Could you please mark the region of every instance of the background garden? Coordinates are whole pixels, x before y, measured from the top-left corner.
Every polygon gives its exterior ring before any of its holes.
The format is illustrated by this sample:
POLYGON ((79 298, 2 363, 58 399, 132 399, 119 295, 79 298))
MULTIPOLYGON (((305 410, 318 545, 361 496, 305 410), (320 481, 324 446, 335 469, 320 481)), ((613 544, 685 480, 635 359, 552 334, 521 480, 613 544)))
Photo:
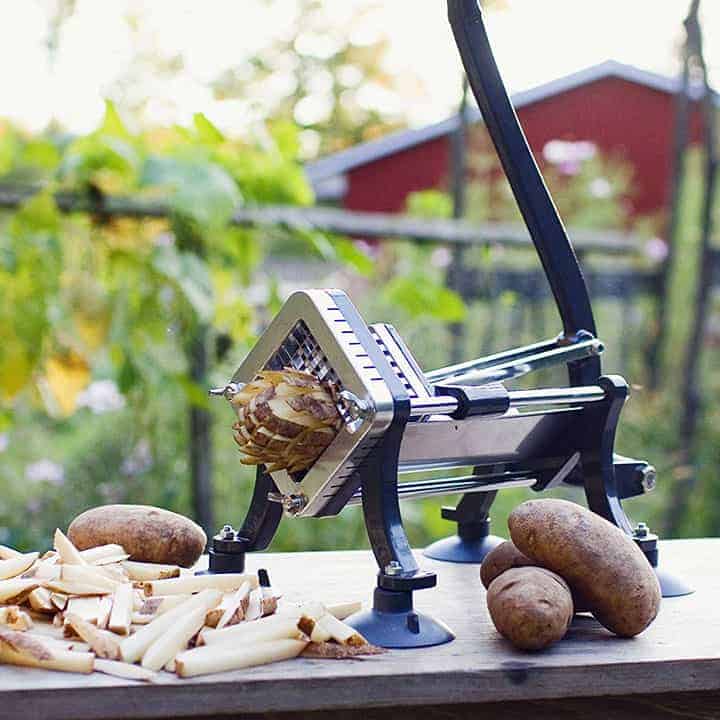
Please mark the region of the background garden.
MULTIPOLYGON (((271 103, 259 108, 243 132, 229 133, 199 111, 184 123, 163 125, 147 119, 149 98, 134 96, 133 72, 153 73, 169 82, 183 70, 158 54, 139 54, 109 93, 101 123, 89 133, 69 132, 58 122, 36 132, 8 119, 0 123, 0 273, 0 543, 29 548, 47 545, 52 531, 89 506, 112 502, 155 503, 203 520, 208 525, 242 521, 255 473, 239 464, 227 405, 207 399, 207 387, 224 384, 288 293, 298 287, 329 286, 346 288, 369 322, 387 321, 398 328, 424 369, 446 364, 457 351, 465 358, 556 335, 561 329, 550 297, 534 300, 510 289, 468 300, 447 281, 457 253, 453 245, 401 239, 360 242, 312 228, 232 222, 238 209, 280 205, 311 206, 315 200, 303 170, 304 160, 407 125, 402 109, 385 110, 367 101, 368 87, 394 93, 398 81, 383 69, 386 41, 358 42, 348 28, 329 27, 322 2, 300 2, 302 22, 256 53, 251 62, 217 76, 211 89, 216 96, 245 102, 263 95, 263 88, 290 73, 296 80, 271 103), (320 82, 330 103, 323 115, 313 116, 307 107, 320 82), (198 473, 211 478, 212 496, 199 497, 198 473), (321 52, 309 39, 329 33, 334 44, 321 52), (207 434, 211 457, 196 443, 207 434)), ((700 278, 707 162, 700 148, 688 153, 679 188, 678 221, 673 243, 675 262, 669 267, 667 327, 657 364, 659 383, 652 387, 649 349, 656 335, 657 296, 640 291, 622 297, 598 296, 595 307, 600 337, 605 341, 604 369, 625 375, 634 387, 621 424, 619 452, 651 461, 658 469, 658 489, 648 497, 626 503, 631 515, 665 536, 700 536, 720 533, 720 484, 715 475, 720 456, 720 423, 717 306, 710 294, 698 357, 699 420, 689 455, 680 430, 688 345, 700 278)), ((621 263, 640 274, 658 270, 667 254, 664 217, 630 218, 626 201, 633 191, 633 177, 620 157, 605 157, 594 147, 567 145, 539 159, 562 215, 569 228, 632 232, 638 251, 621 263)), ((493 155, 469 143, 465 214, 470 221, 519 221, 509 190, 497 174, 493 155)), ((359 511, 350 508, 335 520, 284 523, 272 549, 351 548, 365 545, 359 511)), ((498 269, 533 272, 538 266, 532 251, 484 241, 466 249, 461 260, 490 286, 498 269)), ((420 546, 450 532, 439 514, 441 499, 407 503, 403 508, 411 541, 420 546)), ((408 199, 408 215, 451 218, 453 199, 449 190, 416 193, 408 199)), ((73 1, 44 4, 50 62, 76 9, 73 1)), ((500 532, 507 512, 527 491, 501 491, 493 517, 500 532)), ((588 268, 612 274, 621 261, 597 252, 582 257, 588 268)), ((532 377, 533 384, 566 383, 560 369, 532 377)))

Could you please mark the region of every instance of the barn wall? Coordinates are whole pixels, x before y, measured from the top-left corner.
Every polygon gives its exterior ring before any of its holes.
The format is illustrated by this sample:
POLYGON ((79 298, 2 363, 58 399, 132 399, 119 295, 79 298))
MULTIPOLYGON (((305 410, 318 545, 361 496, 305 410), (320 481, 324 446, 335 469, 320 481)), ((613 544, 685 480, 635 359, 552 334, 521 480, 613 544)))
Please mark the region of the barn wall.
MULTIPOLYGON (((669 94, 611 76, 521 108, 518 114, 532 148, 539 159, 546 143, 551 139, 588 140, 595 142, 603 152, 625 160, 634 167, 636 192, 630 201, 635 215, 655 213, 663 208, 666 202, 672 147, 672 130, 674 119, 674 98, 669 94)), ((444 136, 351 170, 348 174, 348 189, 344 204, 347 209, 390 212, 398 212, 404 210, 406 196, 413 191, 431 188, 447 188, 450 169, 450 144, 448 136, 444 136)), ((696 140, 699 135, 699 122, 695 115, 692 134, 696 140)))

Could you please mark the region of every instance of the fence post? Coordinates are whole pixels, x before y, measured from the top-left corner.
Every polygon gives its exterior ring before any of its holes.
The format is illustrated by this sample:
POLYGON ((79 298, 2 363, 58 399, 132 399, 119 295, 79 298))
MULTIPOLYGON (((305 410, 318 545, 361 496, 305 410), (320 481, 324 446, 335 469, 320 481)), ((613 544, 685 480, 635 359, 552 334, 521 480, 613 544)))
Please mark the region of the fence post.
MULTIPOLYGON (((189 455, 193 512, 196 520, 210 536, 215 532, 213 505, 212 466, 212 418, 210 412, 205 408, 191 403, 189 411, 189 455)), ((200 388, 207 388, 208 357, 207 348, 208 327, 201 326, 195 332, 189 343, 188 354, 191 381, 200 388)))
MULTIPOLYGON (((705 332, 711 290, 714 277, 714 251, 712 244, 714 205, 717 184, 718 160, 716 145, 716 120, 715 97, 709 84, 702 43, 702 32, 698 13, 700 0, 693 0, 686 22, 688 44, 703 78, 704 94, 702 102, 703 116, 703 143, 705 156, 704 171, 704 190, 701 214, 700 267, 692 325, 686 351, 683 376, 683 409, 679 427, 681 463, 690 465, 701 408, 699 381, 700 360, 705 332)), ((667 529, 670 535, 677 531, 689 507, 690 498, 697 479, 694 472, 679 483, 667 513, 667 529)))
MULTIPOLYGON (((453 219, 460 219, 465 216, 466 204, 466 171, 467 117, 468 84, 467 79, 463 74, 462 94, 458 116, 458 125, 451 138, 451 173, 453 212, 453 219)), ((451 263, 448 269, 447 278, 448 286, 459 294, 467 302, 468 294, 463 273, 465 249, 461 243, 453 246, 451 263)), ((450 357, 450 362, 455 363, 462 361, 463 349, 464 323, 451 323, 449 329, 451 338, 450 357)))
POLYGON ((669 207, 665 230, 667 254, 661 263, 657 277, 655 295, 657 304, 655 322, 648 349, 648 384, 651 390, 658 390, 662 373, 662 357, 667 334, 667 328, 669 299, 669 280, 674 264, 680 208, 680 194, 685 172, 685 164, 689 130, 689 69, 690 51, 689 42, 685 41, 683 52, 680 85, 675 97, 675 118, 673 134, 673 145, 672 164, 669 187, 669 207))

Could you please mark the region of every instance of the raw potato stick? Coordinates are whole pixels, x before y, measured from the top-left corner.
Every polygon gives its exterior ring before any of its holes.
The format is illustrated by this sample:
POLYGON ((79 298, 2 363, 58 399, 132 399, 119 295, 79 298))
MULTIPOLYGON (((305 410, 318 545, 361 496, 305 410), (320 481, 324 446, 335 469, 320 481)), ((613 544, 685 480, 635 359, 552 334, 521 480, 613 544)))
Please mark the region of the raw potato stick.
POLYGON ((70 565, 83 565, 87 564, 77 549, 58 527, 55 532, 54 539, 54 546, 59 556, 62 563, 70 565))
POLYGON ((17 606, 0 607, 0 625, 4 625, 13 630, 25 631, 33 628, 33 623, 28 613, 22 610, 17 606))
POLYGON ((4 560, 0 560, 0 580, 10 579, 20 575, 29 570, 38 558, 38 553, 36 552, 4 560))
POLYGON ((261 618, 263 614, 262 610, 263 606, 262 589, 258 587, 250 592, 248 599, 248 603, 245 612, 245 621, 253 621, 261 618))
POLYGON ((112 608, 108 623, 109 630, 122 635, 128 635, 130 631, 130 625, 132 621, 133 595, 133 589, 131 584, 127 583, 117 587, 112 599, 112 608))
POLYGON ((199 638, 199 643, 206 645, 220 645, 229 643, 237 646, 279 639, 296 638, 301 635, 302 617, 273 615, 250 623, 241 623, 218 630, 206 629, 201 632, 199 638))
POLYGON ((186 651, 179 654, 175 662, 177 674, 181 677, 189 677, 250 667, 272 663, 297 657, 307 646, 307 641, 283 639, 271 641, 248 647, 239 647, 233 648, 221 647, 214 653, 209 653, 205 647, 186 651))
POLYGON ((362 610, 362 603, 358 600, 353 602, 348 602, 335 604, 327 606, 327 612, 339 620, 344 620, 351 615, 362 610))
POLYGON ((86 563, 97 564, 97 562, 109 557, 114 557, 127 554, 122 546, 118 544, 106 544, 80 551, 80 555, 86 563))
POLYGON ((70 672, 91 673, 93 669, 94 655, 90 653, 57 650, 41 640, 21 632, 0 630, 0 663, 33 667, 70 672))
POLYGON ((180 567, 173 565, 146 563, 134 561, 123 561, 121 565, 130 579, 136 582, 175 578, 180 576, 180 567))
POLYGON ((245 582, 232 596, 216 626, 218 630, 226 626, 236 624, 245 618, 245 613, 248 608, 251 586, 249 582, 245 582))
POLYGON ((47 591, 50 592, 50 600, 53 605, 57 610, 62 612, 67 606, 68 598, 67 594, 47 591))
POLYGON ((188 575, 176 578, 145 582, 143 586, 145 594, 149 596, 156 595, 163 595, 195 593, 201 590, 212 589, 225 592, 237 590, 245 581, 249 581, 254 589, 258 582, 256 576, 237 573, 224 573, 212 575, 188 575))
POLYGON ((0 580, 0 603, 6 603, 21 602, 33 590, 40 585, 37 580, 31 578, 29 579, 14 578, 6 580, 0 580))
POLYGON ((66 613, 66 621, 82 640, 88 643, 93 652, 99 657, 115 660, 119 660, 121 656, 120 649, 120 643, 117 637, 113 633, 100 629, 76 615, 71 613, 66 613))
POLYGON ((317 625, 321 626, 330 636, 334 640, 339 643, 355 646, 359 646, 368 644, 367 640, 353 628, 347 625, 330 614, 327 613, 317 620, 317 625))
POLYGON ((103 587, 73 581, 53 580, 44 581, 44 586, 53 592, 58 592, 67 595, 89 596, 94 595, 104 595, 111 594, 113 591, 103 587))
POLYGON ((181 651, 186 648, 190 640, 203 626, 206 610, 202 605, 191 612, 173 625, 167 632, 156 639, 143 655, 141 665, 150 670, 159 671, 165 664, 169 662, 181 651))
POLYGON ((149 598, 145 598, 143 604, 136 613, 142 615, 149 615, 151 619, 159 616, 165 613, 190 599, 193 596, 187 595, 154 596, 149 598))
POLYGON ((24 554, 16 550, 7 546, 0 545, 0 560, 4 560, 18 557, 24 554))
POLYGON ((51 600, 51 593, 45 588, 39 587, 32 591, 28 596, 29 603, 32 609, 37 612, 50 613, 54 613, 56 609, 51 600))
POLYGON ((94 669, 99 672, 113 676, 126 679, 142 681, 154 681, 157 677, 156 673, 140 666, 133 664, 112 660, 96 658, 94 665, 94 669))
POLYGON ((218 604, 223 596, 218 590, 207 589, 192 597, 181 604, 165 613, 121 642, 122 659, 126 662, 135 662, 140 659, 153 642, 175 624, 179 620, 198 607, 202 607, 205 612, 218 604))
POLYGON ((112 593, 120 583, 120 582, 109 577, 98 568, 89 566, 63 565, 61 571, 60 580, 64 582, 84 584, 90 586, 94 586, 104 588, 107 592, 112 593))

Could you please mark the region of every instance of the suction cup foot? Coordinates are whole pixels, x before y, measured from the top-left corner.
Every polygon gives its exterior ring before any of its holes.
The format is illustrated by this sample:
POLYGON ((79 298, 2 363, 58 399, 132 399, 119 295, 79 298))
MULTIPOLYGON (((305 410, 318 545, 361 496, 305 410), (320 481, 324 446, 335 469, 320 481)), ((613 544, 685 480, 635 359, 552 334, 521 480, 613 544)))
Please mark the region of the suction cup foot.
POLYGON ((654 569, 659 582, 663 598, 678 597, 688 595, 694 593, 694 589, 685 583, 682 579, 671 573, 662 567, 655 567, 654 569))
POLYGON ((437 560, 459 563, 481 563, 492 550, 504 541, 503 538, 485 533, 479 536, 464 537, 460 535, 456 535, 436 541, 424 549, 423 553, 426 557, 437 560))
POLYGON ((441 622, 421 613, 414 611, 411 591, 397 591, 387 590, 377 587, 374 592, 374 601, 372 610, 358 612, 348 618, 345 622, 362 634, 369 642, 380 647, 396 649, 428 647, 447 643, 455 638, 454 633, 441 622))

